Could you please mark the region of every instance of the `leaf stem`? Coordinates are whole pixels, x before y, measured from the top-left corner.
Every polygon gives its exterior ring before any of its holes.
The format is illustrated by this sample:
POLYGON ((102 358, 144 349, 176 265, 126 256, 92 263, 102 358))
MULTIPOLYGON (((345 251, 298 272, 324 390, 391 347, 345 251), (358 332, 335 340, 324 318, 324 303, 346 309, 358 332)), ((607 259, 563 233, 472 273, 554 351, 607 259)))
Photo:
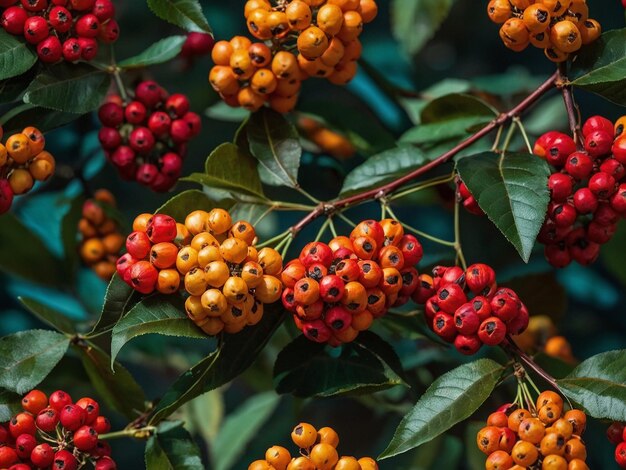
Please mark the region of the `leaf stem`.
POLYGON ((522 135, 524 140, 527 147, 528 152, 531 154, 533 153, 533 149, 528 136, 525 128, 519 117, 515 117, 517 118, 514 118, 514 122, 518 127, 522 135))
MULTIPOLYGON (((417 229, 411 226, 406 224, 403 222, 403 227, 423 238, 444 246, 455 248, 455 243, 444 240, 424 232, 417 229)), ((401 219, 398 218, 390 207, 388 207, 387 210, 392 217, 396 220, 400 221, 401 219)))
POLYGON ((107 440, 123 438, 128 437, 139 439, 146 439, 151 436, 156 432, 157 428, 154 426, 147 426, 137 429, 131 428, 99 435, 98 438, 103 440, 107 440))
POLYGON ((445 184, 453 181, 455 176, 453 171, 451 175, 444 177, 440 177, 431 179, 407 189, 389 196, 386 201, 392 201, 429 188, 435 186, 445 184))
POLYGON ((327 229, 330 223, 331 218, 327 218, 321 226, 314 241, 320 241, 327 229))
POLYGON ((457 258, 457 266, 459 261, 464 270, 467 270, 467 265, 464 254, 462 249, 460 227, 460 203, 458 199, 456 199, 454 209, 454 228, 455 238, 454 247, 456 252, 457 258))

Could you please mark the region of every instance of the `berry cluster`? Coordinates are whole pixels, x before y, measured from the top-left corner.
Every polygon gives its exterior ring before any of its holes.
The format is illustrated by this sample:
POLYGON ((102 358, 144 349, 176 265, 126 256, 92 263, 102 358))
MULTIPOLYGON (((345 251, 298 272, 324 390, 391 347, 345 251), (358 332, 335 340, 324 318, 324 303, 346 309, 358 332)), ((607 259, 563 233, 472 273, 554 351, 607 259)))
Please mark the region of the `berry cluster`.
POLYGON ((21 400, 24 411, 12 417, 8 423, 0 426, 0 468, 11 470, 28 470, 32 468, 58 470, 76 470, 90 463, 95 470, 113 470, 117 468, 115 461, 110 457, 111 449, 108 443, 99 439, 99 435, 108 433, 111 427, 108 419, 99 414, 100 408, 98 403, 91 398, 85 397, 74 403, 68 393, 59 390, 51 394, 49 398, 42 391, 32 390, 21 400))
POLYGON ((55 63, 63 59, 69 62, 92 60, 98 53, 98 41, 107 44, 115 43, 119 35, 119 26, 114 18, 115 8, 112 0, 41 0, 0 0, 0 25, 10 34, 23 36, 28 43, 36 46, 39 59, 45 63, 55 63))
POLYGON ((244 13, 249 31, 256 38, 262 41, 272 41, 272 49, 263 42, 253 43, 245 37, 238 36, 228 41, 218 41, 213 50, 212 57, 215 65, 209 76, 210 83, 226 103, 232 106, 240 106, 255 112, 267 102, 271 108, 281 113, 290 112, 295 106, 302 81, 308 78, 327 78, 332 84, 345 85, 356 75, 357 61, 363 49, 358 38, 362 32, 364 23, 369 23, 377 16, 378 8, 375 0, 279 0, 274 7, 270 0, 247 0, 244 13))
POLYGON ((416 303, 425 305, 424 312, 429 327, 444 340, 453 344, 459 352, 468 355, 475 354, 483 344, 494 346, 503 342, 507 335, 517 335, 526 330, 529 322, 529 314, 525 306, 514 291, 508 288, 498 288, 495 271, 487 264, 473 264, 465 271, 458 266, 450 267, 436 266, 432 276, 421 274, 418 280, 418 286, 413 295, 413 299, 416 303))
POLYGON ((77 225, 81 236, 79 251, 82 260, 86 265, 90 266, 97 275, 104 280, 109 281, 116 270, 116 263, 120 251, 124 244, 124 238, 121 234, 119 224, 107 215, 102 205, 116 207, 115 197, 106 189, 95 191, 94 198, 84 202, 82 210, 82 217, 77 225))
POLYGON ((98 116, 104 127, 99 132, 99 140, 108 158, 124 179, 136 181, 156 191, 167 191, 176 183, 180 175, 188 141, 198 135, 201 130, 201 120, 199 115, 190 111, 189 99, 183 94, 169 94, 154 81, 143 81, 137 85, 134 94, 134 100, 125 104, 119 95, 111 95, 99 109, 98 116))
POLYGON ((344 236, 335 237, 329 243, 311 242, 303 248, 298 259, 288 262, 282 274, 282 280, 285 287, 282 298, 284 307, 292 313, 296 325, 309 340, 334 346, 353 341, 361 331, 367 330, 375 319, 385 315, 389 308, 407 303, 417 286, 418 273, 414 266, 421 260, 423 253, 422 245, 413 235, 405 234, 401 223, 391 219, 385 219, 380 222, 368 219, 355 227, 349 238, 344 236))
POLYGON ((538 397, 536 407, 531 403, 530 410, 519 408, 515 405, 505 405, 488 417, 487 425, 477 433, 477 447, 487 455, 486 470, 496 470, 518 468, 538 468, 560 470, 589 470, 585 462, 587 454, 585 445, 581 437, 586 427, 586 414, 579 410, 573 409, 563 413, 563 400, 559 395, 551 391, 544 391, 538 397))
POLYGON ((543 0, 539 1, 529 0, 491 0, 488 5, 487 10, 490 19, 497 24, 502 24, 500 31, 500 36, 505 46, 517 52, 524 50, 529 44, 544 50, 546 57, 550 60, 558 63, 566 61, 572 53, 576 52, 584 45, 590 44, 601 36, 601 26, 596 20, 589 18, 589 9, 585 0, 543 0))
POLYGON ((292 430, 291 437, 292 441, 299 449, 299 456, 292 458, 288 449, 280 446, 273 446, 267 449, 264 460, 257 460, 248 465, 248 470, 378 470, 378 466, 375 460, 369 457, 357 458, 350 456, 340 456, 336 450, 339 443, 339 435, 332 427, 323 427, 318 430, 309 423, 300 423, 292 430))
POLYGON ((574 141, 570 136, 554 131, 541 135, 534 147, 534 153, 548 161, 555 169, 548 182, 551 194, 551 199, 546 220, 538 237, 539 241, 545 245, 545 256, 554 267, 564 267, 575 261, 585 266, 593 263, 599 255, 601 245, 609 241, 615 233, 619 219, 626 216, 626 137, 624 133, 626 117, 620 118, 615 125, 606 118, 596 116, 587 120, 583 127, 584 149, 578 150, 574 141))
POLYGON ((118 260, 117 269, 124 281, 143 294, 149 294, 155 290, 164 294, 177 293, 182 285, 188 296, 185 303, 186 311, 190 319, 207 334, 215 335, 221 332, 237 333, 247 326, 255 325, 262 319, 264 305, 279 301, 282 291, 282 284, 279 278, 283 266, 281 255, 275 250, 267 247, 258 250, 253 246, 257 237, 253 226, 245 221, 233 222, 229 213, 221 208, 208 212, 197 210, 188 215, 184 224, 177 224, 173 218, 160 214, 155 215, 143 214, 135 219, 132 233, 127 237, 126 247, 128 252, 118 260))
POLYGON ((180 57, 190 60, 208 55, 210 54, 215 43, 213 36, 211 34, 198 32, 189 32, 187 36, 180 53, 180 57))
MULTIPOLYGON (((55 172, 55 160, 51 154, 44 150, 45 144, 45 139, 42 133, 35 127, 27 127, 22 132, 9 136, 4 145, 0 142, 0 214, 7 212, 11 206, 15 195, 22 195, 31 190, 35 181, 45 181, 55 172)), ((3 135, 2 127, 0 127, 0 141, 3 135)))
POLYGON ((617 446, 615 452, 615 459, 618 465, 622 469, 626 469, 626 426, 622 423, 614 422, 607 430, 607 437, 611 443, 617 446))
POLYGON ((348 159, 354 156, 356 152, 354 145, 343 135, 326 127, 323 123, 309 117, 303 116, 298 119, 297 126, 304 137, 316 145, 323 152, 337 159, 348 159))

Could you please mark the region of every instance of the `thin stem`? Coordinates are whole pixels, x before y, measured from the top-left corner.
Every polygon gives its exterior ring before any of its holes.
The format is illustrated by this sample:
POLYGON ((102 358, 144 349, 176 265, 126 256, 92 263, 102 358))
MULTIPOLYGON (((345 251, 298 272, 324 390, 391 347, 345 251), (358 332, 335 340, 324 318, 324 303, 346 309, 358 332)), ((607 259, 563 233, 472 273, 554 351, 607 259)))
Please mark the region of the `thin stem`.
POLYGON ((457 198, 455 202, 454 213, 454 228, 455 238, 454 247, 456 251, 457 257, 457 265, 459 261, 464 270, 468 269, 467 268, 467 264, 463 253, 461 241, 460 226, 460 204, 457 198))
POLYGON ((287 236, 277 244, 274 248, 276 251, 280 251, 285 245, 289 244, 293 237, 290 234, 287 236))
POLYGON ((426 189, 435 186, 448 183, 454 180, 455 176, 453 172, 452 174, 446 177, 440 177, 429 180, 417 185, 397 193, 390 195, 387 199, 387 201, 392 201, 426 189))
MULTIPOLYGON (((450 247, 455 248, 455 243, 444 240, 431 235, 406 224, 403 222, 404 228, 414 233, 423 238, 431 241, 438 244, 450 247)), ((391 207, 388 207, 388 211, 391 216, 396 220, 400 221, 400 219, 396 216, 391 207)))
POLYGON ((491 152, 495 152, 498 148, 503 131, 504 127, 503 126, 499 126, 497 132, 496 137, 494 141, 494 143, 491 149, 493 151, 491 152))
POLYGON ((346 216, 341 212, 338 212, 336 215, 347 224, 352 227, 356 227, 356 223, 355 223, 346 216))
POLYGON ((157 428, 154 426, 147 426, 142 428, 136 429, 131 428, 99 435, 98 438, 104 440, 108 440, 129 437, 140 439, 145 439, 153 435, 157 428))
POLYGON ((315 239, 316 242, 320 240, 322 240, 321 239, 326 231, 330 223, 330 218, 327 218, 326 222, 325 220, 324 222, 320 228, 315 239))
POLYGON ((282 233, 260 244, 255 247, 259 249, 260 249, 281 241, 291 234, 290 233, 289 231, 286 231, 282 233))
POLYGON ((562 64, 559 68, 558 73, 557 86, 561 87, 561 90, 567 112, 569 124, 573 138, 579 149, 582 149, 584 144, 584 139, 582 135, 581 127, 580 123, 581 119, 580 112, 575 102, 573 91, 572 87, 566 75, 566 65, 562 64))
POLYGON ((507 133, 504 143, 502 147, 502 155, 503 155, 507 152, 514 134, 516 129, 516 128, 515 123, 511 124, 507 133))
POLYGON ((336 228, 332 216, 329 216, 330 225, 329 223, 330 230, 333 236, 334 237, 336 238, 338 236, 336 228))
POLYGON ((524 140, 527 147, 528 152, 532 154, 533 153, 533 149, 526 131, 524 126, 519 117, 515 118, 514 117, 514 122, 518 127, 522 135, 524 140))
POLYGON ((312 202, 316 204, 318 204, 321 202, 305 190, 299 186, 296 189, 304 196, 310 200, 312 202))
POLYGON ((293 241, 293 237, 290 235, 287 239, 287 241, 281 251, 281 255, 283 259, 285 259, 287 255, 289 249, 293 241))
POLYGON ((529 356, 523 351, 519 347, 510 336, 507 335, 507 342, 502 344, 503 348, 510 351, 522 361, 526 366, 532 370, 557 391, 563 395, 563 394, 555 379, 542 368, 529 356))
POLYGON ((388 205, 386 200, 381 199, 380 201, 381 211, 381 220, 385 219, 387 214, 388 205))

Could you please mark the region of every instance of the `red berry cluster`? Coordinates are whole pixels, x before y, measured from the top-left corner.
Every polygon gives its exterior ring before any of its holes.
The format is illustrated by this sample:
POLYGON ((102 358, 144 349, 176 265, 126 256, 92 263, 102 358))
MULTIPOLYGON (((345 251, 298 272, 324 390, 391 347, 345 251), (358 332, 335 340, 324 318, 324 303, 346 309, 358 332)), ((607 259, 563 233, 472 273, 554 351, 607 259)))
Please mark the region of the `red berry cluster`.
POLYGON ((588 119, 583 125, 584 149, 578 149, 570 136, 554 131, 541 135, 534 147, 534 152, 554 167, 556 171, 550 176, 548 184, 551 194, 547 217, 537 240, 545 245, 545 257, 554 267, 564 267, 575 261, 583 265, 589 265, 599 257, 600 246, 612 238, 617 228, 617 222, 626 215, 626 136, 624 132, 626 117, 620 118, 615 125, 605 117, 595 116, 588 119))
POLYGON ((179 250, 178 246, 175 242, 179 236, 188 239, 188 232, 182 224, 177 224, 172 217, 161 214, 152 215, 146 214, 135 219, 133 226, 134 231, 127 237, 126 244, 127 253, 118 259, 116 267, 119 275, 132 288, 143 294, 149 294, 155 291, 165 294, 171 294, 179 291, 180 279, 178 271, 174 268, 179 250))
POLYGON ((12 417, 8 423, 0 426, 0 468, 12 470, 31 470, 32 468, 58 470, 77 470, 90 462, 95 470, 113 470, 117 468, 115 461, 110 457, 111 449, 108 443, 99 439, 99 435, 109 432, 111 427, 108 419, 100 414, 99 404, 91 398, 85 397, 74 403, 68 393, 59 390, 51 394, 49 399, 43 391, 33 390, 22 398, 22 406, 24 411, 12 417))
POLYGON ((498 288, 495 271, 487 264, 473 264, 465 271, 459 266, 448 267, 438 266, 433 269, 433 276, 423 274, 419 276, 418 285, 412 297, 416 303, 425 305, 425 317, 430 328, 439 336, 446 341, 454 344, 457 350, 463 354, 470 355, 475 354, 483 344, 494 346, 504 341, 507 335, 518 335, 527 329, 530 314, 515 292, 508 288, 498 288))
POLYGON ((201 130, 201 119, 199 115, 190 111, 189 99, 183 94, 169 94, 154 81, 143 81, 136 87, 133 101, 124 104, 119 95, 112 95, 99 109, 99 118, 104 126, 99 133, 99 139, 108 158, 118 170, 123 179, 136 181, 156 191, 167 191, 175 184, 180 175, 188 141, 199 134, 201 130))
POLYGON ((626 428, 624 423, 614 422, 607 430, 607 437, 611 443, 616 445, 615 455, 615 459, 619 467, 626 470, 626 428))
POLYGON ((98 41, 107 44, 115 42, 119 35, 119 26, 114 18, 115 6, 111 0, 0 0, 1 17, 0 24, 8 33, 15 35, 23 35, 27 42, 36 46, 39 59, 46 63, 55 63, 63 59, 70 62, 81 60, 89 61, 98 54, 98 41))
POLYGON ((215 41, 211 34, 198 32, 189 32, 181 50, 180 56, 187 59, 192 59, 209 55, 213 48, 215 41))
POLYGON ((367 330, 375 319, 384 315, 390 307, 407 303, 417 286, 418 273, 414 266, 421 260, 423 253, 422 245, 413 235, 405 234, 402 226, 397 220, 385 219, 380 222, 369 220, 361 222, 352 232, 349 238, 344 236, 335 237, 327 244, 319 242, 310 243, 303 248, 298 259, 292 260, 285 268, 281 276, 285 287, 282 298, 284 307, 294 314, 295 323, 308 339, 320 343, 327 343, 334 346, 353 341, 361 331, 367 330))

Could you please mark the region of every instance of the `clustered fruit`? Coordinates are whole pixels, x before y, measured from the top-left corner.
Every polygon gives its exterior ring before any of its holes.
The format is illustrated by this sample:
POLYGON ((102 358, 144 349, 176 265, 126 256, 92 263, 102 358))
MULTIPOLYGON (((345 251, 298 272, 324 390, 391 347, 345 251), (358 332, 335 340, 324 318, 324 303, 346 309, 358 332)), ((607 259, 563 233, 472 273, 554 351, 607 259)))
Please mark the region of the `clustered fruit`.
POLYGON ((340 456, 336 450, 339 444, 339 435, 332 427, 323 427, 318 430, 309 423, 300 423, 293 430, 291 434, 292 441, 299 449, 299 454, 296 458, 292 456, 287 448, 280 446, 273 446, 266 450, 265 459, 254 461, 248 466, 248 470, 378 470, 378 466, 375 460, 369 457, 357 458, 350 456, 340 456))
MULTIPOLYGON (((27 127, 22 132, 9 136, 4 144, 0 143, 0 214, 7 212, 13 204, 14 195, 22 195, 31 190, 34 185, 35 181, 45 181, 55 172, 55 160, 51 154, 44 150, 45 144, 45 139, 42 133, 35 127, 27 127)), ((0 142, 3 135, 2 127, 0 127, 0 142)))
POLYGON ((198 210, 186 216, 185 224, 177 224, 173 218, 160 214, 155 215, 145 214, 138 216, 133 225, 134 232, 129 235, 126 243, 127 253, 118 260, 117 269, 122 279, 142 294, 149 294, 156 290, 163 294, 175 294, 183 287, 188 296, 184 305, 189 318, 208 335, 216 335, 221 332, 237 333, 245 327, 257 324, 263 317, 264 305, 274 303, 280 299, 283 287, 279 277, 283 266, 282 257, 276 250, 266 247, 258 250, 254 247, 257 237, 253 226, 245 221, 233 222, 229 212, 223 209, 214 209, 209 212, 198 210))
POLYGON ((554 267, 564 267, 575 261, 582 265, 589 265, 598 258, 601 245, 608 242, 616 232, 618 220, 626 215, 626 135, 624 131, 626 116, 619 119, 616 124, 601 116, 594 116, 587 120, 582 129, 584 148, 577 149, 575 142, 570 136, 554 131, 541 135, 534 147, 534 153, 548 162, 555 170, 548 181, 551 197, 546 220, 537 239, 545 245, 545 257, 554 267))
POLYGON ((405 304, 418 286, 418 273, 415 266, 422 259, 423 249, 417 238, 405 232, 400 222, 390 219, 385 219, 379 222, 372 220, 363 221, 355 227, 349 237, 337 236, 328 243, 314 242, 307 244, 302 250, 298 259, 294 259, 287 264, 281 276, 285 288, 282 297, 283 306, 292 313, 296 325, 309 340, 334 346, 353 341, 361 331, 367 330, 376 318, 382 317, 391 307, 405 304))
POLYGON ((322 152, 338 159, 348 159, 354 156, 356 152, 354 145, 343 135, 329 128, 321 122, 309 117, 303 116, 298 119, 297 124, 298 129, 304 136, 307 139, 317 146, 322 152))
POLYGON ((28 43, 36 46, 39 59, 45 63, 56 63, 63 59, 69 62, 75 62, 79 60, 90 61, 97 55, 99 46, 98 41, 107 44, 115 43, 119 35, 119 26, 115 19, 115 7, 112 0, 41 0, 0 0, 0 25, 10 34, 23 36, 28 43))
POLYGON ((497 287, 495 270, 485 264, 473 264, 465 270, 458 266, 448 267, 438 266, 433 269, 433 275, 421 274, 417 281, 417 287, 412 297, 415 302, 424 305, 424 313, 429 327, 442 339, 453 344, 460 353, 468 355, 474 354, 484 345, 495 346, 505 341, 507 335, 517 335, 525 331, 529 323, 529 312, 513 289, 497 287))
POLYGON ((96 470, 113 470, 117 468, 115 461, 111 457, 111 448, 107 442, 99 439, 99 435, 109 433, 111 426, 109 420, 100 414, 99 402, 85 396, 75 403, 67 392, 59 390, 48 396, 40 390, 33 390, 24 396, 21 403, 24 411, 12 417, 8 423, 0 426, 0 468, 11 470, 49 469, 54 470, 76 470, 84 467, 89 463, 96 470))
POLYGON ((78 224, 78 230, 81 236, 79 251, 82 261, 88 266, 102 279, 109 281, 116 271, 116 263, 125 239, 121 233, 119 223, 107 215, 104 206, 115 207, 116 203, 115 197, 106 189, 102 189, 95 192, 93 199, 88 199, 82 206, 82 216, 78 224))
POLYGON ((616 445, 615 456, 616 462, 621 469, 626 469, 626 428, 624 423, 614 422, 607 430, 607 437, 612 444, 616 445))
POLYGON ((335 85, 346 85, 357 73, 357 59, 361 56, 362 46, 358 38, 362 32, 364 23, 369 23, 377 16, 378 8, 375 0, 278 0, 274 6, 270 0, 247 0, 244 13, 250 34, 261 41, 271 41, 271 47, 262 42, 253 43, 245 37, 237 36, 228 41, 217 42, 211 55, 215 64, 209 75, 209 82, 229 106, 242 107, 252 111, 258 110, 266 103, 277 112, 287 113, 295 107, 302 81, 308 78, 325 78, 335 85))
POLYGON ((548 59, 557 63, 564 62, 584 45, 590 44, 601 36, 601 26, 596 20, 589 18, 589 9, 585 0, 491 0, 488 5, 487 10, 489 18, 494 22, 501 25, 500 36, 506 48, 519 52, 523 50, 530 44, 543 50, 548 59))
POLYGON ((505 405, 488 417, 486 426, 477 433, 477 446, 487 457, 485 468, 489 470, 504 470, 508 469, 537 468, 553 470, 589 470, 585 462, 587 455, 586 448, 582 438, 586 425, 586 414, 579 410, 573 409, 563 413, 563 400, 556 392, 544 391, 538 397, 536 407, 530 406, 530 410, 519 408, 515 405, 505 405))
POLYGON ((188 141, 198 135, 201 130, 201 119, 199 115, 190 111, 189 99, 183 94, 170 94, 154 81, 143 81, 135 88, 133 100, 125 104, 119 95, 111 95, 99 109, 98 116, 104 127, 99 131, 99 139, 107 157, 125 180, 134 180, 156 191, 167 191, 173 187, 180 175, 188 141))

